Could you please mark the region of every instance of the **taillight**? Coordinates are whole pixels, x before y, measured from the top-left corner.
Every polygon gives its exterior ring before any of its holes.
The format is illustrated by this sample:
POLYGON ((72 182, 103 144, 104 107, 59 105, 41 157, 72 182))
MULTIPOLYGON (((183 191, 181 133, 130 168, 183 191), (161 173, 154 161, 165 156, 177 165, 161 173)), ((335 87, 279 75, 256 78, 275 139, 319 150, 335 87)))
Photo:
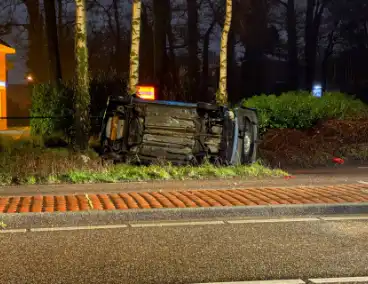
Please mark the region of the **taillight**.
POLYGON ((137 86, 137 94, 136 92, 137 97, 146 100, 155 100, 155 88, 151 86, 137 86))

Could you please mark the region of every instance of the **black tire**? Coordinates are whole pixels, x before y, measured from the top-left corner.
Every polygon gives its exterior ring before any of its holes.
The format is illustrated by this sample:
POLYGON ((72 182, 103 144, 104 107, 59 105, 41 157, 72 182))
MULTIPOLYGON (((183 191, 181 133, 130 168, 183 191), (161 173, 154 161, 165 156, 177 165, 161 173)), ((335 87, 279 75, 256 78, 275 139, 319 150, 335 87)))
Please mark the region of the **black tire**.
POLYGON ((234 160, 234 164, 239 165, 245 165, 254 163, 257 159, 257 152, 258 130, 258 123, 257 114, 254 110, 250 109, 240 108, 237 114, 239 133, 238 143, 236 156, 234 160))
POLYGON ((238 140, 241 140, 237 143, 241 142, 241 164, 245 165, 246 164, 252 164, 256 162, 257 158, 257 145, 258 127, 247 117, 244 118, 244 127, 242 133, 242 137, 238 140))

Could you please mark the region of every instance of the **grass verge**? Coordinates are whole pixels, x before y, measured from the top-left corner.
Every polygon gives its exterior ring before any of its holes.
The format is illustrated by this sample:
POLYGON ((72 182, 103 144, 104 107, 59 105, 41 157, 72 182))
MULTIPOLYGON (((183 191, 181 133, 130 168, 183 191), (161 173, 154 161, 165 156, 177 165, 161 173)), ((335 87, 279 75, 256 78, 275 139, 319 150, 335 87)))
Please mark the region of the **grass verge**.
POLYGON ((132 181, 173 180, 198 179, 223 178, 232 178, 236 177, 249 178, 274 177, 287 175, 284 171, 278 169, 274 170, 266 167, 259 163, 254 164, 250 166, 240 166, 218 167, 210 164, 206 164, 198 167, 186 166, 175 166, 168 164, 163 165, 141 166, 136 166, 123 164, 115 165, 102 163, 101 159, 93 152, 89 152, 82 155, 66 148, 55 148, 51 149, 43 146, 40 140, 31 138, 15 139, 0 137, 0 185, 41 184, 74 183, 112 183, 132 181))
POLYGON ((272 177, 283 176, 287 175, 284 171, 276 169, 277 170, 270 169, 258 163, 248 166, 238 166, 218 167, 208 164, 197 167, 187 166, 180 166, 164 165, 160 166, 156 165, 146 166, 118 165, 109 167, 102 171, 97 172, 93 171, 73 171, 61 177, 63 181, 73 183, 86 183, 107 182, 112 183, 128 181, 171 180, 199 179, 222 178, 232 178, 236 177, 249 178, 272 177))

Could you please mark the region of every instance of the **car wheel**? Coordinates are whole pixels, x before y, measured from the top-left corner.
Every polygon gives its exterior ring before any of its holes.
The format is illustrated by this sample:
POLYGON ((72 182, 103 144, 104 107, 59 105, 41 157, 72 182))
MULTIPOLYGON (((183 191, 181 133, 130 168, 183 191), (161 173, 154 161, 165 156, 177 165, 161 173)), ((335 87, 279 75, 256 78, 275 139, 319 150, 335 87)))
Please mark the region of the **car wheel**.
POLYGON ((247 117, 245 117, 244 126, 242 132, 242 137, 240 137, 239 142, 241 142, 241 164, 251 164, 255 162, 256 162, 257 150, 257 142, 256 144, 257 136, 257 126, 252 123, 247 117))

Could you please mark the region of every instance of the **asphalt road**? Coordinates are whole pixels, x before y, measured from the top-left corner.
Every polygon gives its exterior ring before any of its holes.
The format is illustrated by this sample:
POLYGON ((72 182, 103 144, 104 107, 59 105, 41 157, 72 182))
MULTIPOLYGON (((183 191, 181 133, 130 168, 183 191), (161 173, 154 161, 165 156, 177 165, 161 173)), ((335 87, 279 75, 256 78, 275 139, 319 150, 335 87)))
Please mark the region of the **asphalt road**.
POLYGON ((350 221, 320 221, 277 223, 225 224, 161 227, 132 227, 113 229, 12 233, 0 234, 0 283, 27 283, 47 284, 68 283, 190 283, 224 281, 233 281, 321 277, 368 276, 368 220, 350 221))

